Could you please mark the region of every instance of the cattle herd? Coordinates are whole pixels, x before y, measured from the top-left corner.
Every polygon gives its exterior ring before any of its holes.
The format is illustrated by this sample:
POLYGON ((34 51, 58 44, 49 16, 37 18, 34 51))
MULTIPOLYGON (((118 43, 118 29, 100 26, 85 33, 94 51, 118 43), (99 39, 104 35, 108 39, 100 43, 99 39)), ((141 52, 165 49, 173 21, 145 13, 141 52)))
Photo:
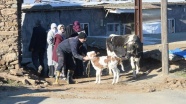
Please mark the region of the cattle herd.
POLYGON ((123 60, 130 60, 131 65, 133 72, 133 77, 136 78, 136 74, 139 72, 140 68, 139 64, 141 56, 142 56, 142 48, 143 46, 138 36, 134 34, 126 35, 119 35, 111 34, 106 40, 106 46, 107 56, 96 56, 96 52, 94 51, 87 52, 87 56, 88 56, 91 62, 93 67, 96 71, 96 79, 95 83, 100 83, 101 79, 101 74, 102 70, 106 68, 109 69, 109 74, 113 73, 113 80, 112 84, 118 83, 120 71, 117 67, 119 63, 120 66, 121 64, 121 68, 124 72, 124 67, 122 61, 123 60))

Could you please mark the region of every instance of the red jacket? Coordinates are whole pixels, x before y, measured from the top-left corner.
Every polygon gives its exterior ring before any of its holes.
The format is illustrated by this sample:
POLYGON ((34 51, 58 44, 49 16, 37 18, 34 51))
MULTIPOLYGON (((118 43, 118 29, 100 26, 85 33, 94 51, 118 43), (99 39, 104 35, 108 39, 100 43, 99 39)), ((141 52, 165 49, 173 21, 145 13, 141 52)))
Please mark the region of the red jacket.
POLYGON ((64 40, 63 39, 61 35, 57 34, 56 34, 54 38, 54 46, 53 51, 52 60, 55 60, 53 61, 58 62, 58 57, 56 51, 59 44, 60 43, 64 40))

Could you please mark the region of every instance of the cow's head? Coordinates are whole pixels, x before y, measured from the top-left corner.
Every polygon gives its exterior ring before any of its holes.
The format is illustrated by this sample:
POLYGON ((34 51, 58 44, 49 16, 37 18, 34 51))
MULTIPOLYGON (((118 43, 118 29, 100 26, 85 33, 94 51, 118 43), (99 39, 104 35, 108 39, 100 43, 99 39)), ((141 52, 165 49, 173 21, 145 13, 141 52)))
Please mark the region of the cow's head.
POLYGON ((124 48, 126 52, 125 58, 128 59, 129 59, 129 57, 133 55, 135 47, 134 49, 134 47, 133 42, 130 42, 126 44, 125 43, 124 48))
POLYGON ((129 42, 126 46, 127 53, 126 57, 130 58, 128 57, 133 56, 138 57, 141 49, 141 43, 134 41, 129 42))
POLYGON ((89 59, 93 59, 92 58, 96 57, 97 53, 94 51, 91 51, 87 52, 87 57, 88 55, 89 59))

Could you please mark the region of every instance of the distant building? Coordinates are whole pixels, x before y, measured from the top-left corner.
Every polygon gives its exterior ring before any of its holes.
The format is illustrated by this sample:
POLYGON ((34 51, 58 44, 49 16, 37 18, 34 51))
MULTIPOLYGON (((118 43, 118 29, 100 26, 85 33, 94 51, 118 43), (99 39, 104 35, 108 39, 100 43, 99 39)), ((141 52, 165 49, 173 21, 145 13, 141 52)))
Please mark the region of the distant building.
MULTIPOLYGON (((93 0, 89 2, 81 2, 77 3, 75 2, 71 2, 49 3, 49 2, 33 5, 22 5, 22 37, 24 38, 23 43, 24 48, 23 51, 23 57, 30 58, 30 53, 26 51, 30 40, 32 31, 31 31, 35 21, 40 18, 43 26, 47 29, 49 29, 51 23, 56 22, 57 24, 62 23, 65 25, 72 24, 73 21, 78 20, 83 28, 84 28, 90 39, 89 40, 92 46, 96 46, 102 44, 98 42, 105 41, 105 37, 107 37, 111 34, 116 34, 121 35, 126 34, 130 34, 134 32, 134 3, 126 1, 116 1, 117 3, 106 1, 109 3, 99 2, 92 2, 93 0), (96 41, 94 40, 100 38, 96 41)), ((157 34, 161 32, 161 29, 160 2, 143 2, 142 6, 143 10, 143 34, 157 34)), ((186 6, 186 2, 168 2, 168 33, 186 32, 186 6)))

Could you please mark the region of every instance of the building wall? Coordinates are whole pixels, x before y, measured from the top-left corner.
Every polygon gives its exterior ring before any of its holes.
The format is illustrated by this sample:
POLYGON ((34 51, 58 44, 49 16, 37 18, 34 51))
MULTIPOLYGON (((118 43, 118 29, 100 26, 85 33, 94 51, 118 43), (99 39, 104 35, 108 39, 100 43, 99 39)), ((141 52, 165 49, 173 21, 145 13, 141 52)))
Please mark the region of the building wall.
MULTIPOLYGON (((173 6, 168 6, 167 16, 168 20, 173 19, 175 20, 175 33, 184 32, 186 32, 186 6, 180 5, 175 5, 173 6)), ((154 10, 146 10, 146 16, 144 13, 143 23, 150 23, 150 24, 152 23, 157 24, 155 23, 160 22, 160 30, 161 28, 161 16, 160 18, 158 14, 161 14, 161 9, 160 9, 155 13, 154 10), (153 14, 156 14, 158 16, 153 16, 153 14)), ((169 28, 169 22, 168 24, 168 29, 169 31, 167 32, 171 31, 171 28, 169 28)), ((142 30, 145 31, 147 30, 142 30)), ((161 30, 160 31, 161 33, 161 30)))
POLYGON ((18 21, 20 21, 21 5, 21 0, 1 0, 0 3, 0 50, 0 71, 4 71, 8 69, 19 69, 19 65, 20 47, 19 48, 20 42, 20 36, 19 32, 20 28, 20 25, 18 21))
MULTIPOLYGON (((23 11, 22 16, 22 36, 22 46, 23 46, 22 50, 22 54, 23 62, 32 60, 31 59, 31 52, 28 51, 28 47, 29 45, 32 32, 32 28, 33 28, 35 23, 37 20, 41 20, 42 26, 48 31, 52 22, 54 22, 58 24, 62 23, 66 26, 73 23, 73 21, 77 20, 81 23, 89 23, 89 32, 90 32, 89 36, 106 36, 107 32, 106 31, 106 24, 109 23, 115 23, 126 24, 127 26, 127 33, 131 33, 131 31, 134 31, 134 14, 130 13, 123 14, 119 14, 107 13, 108 12, 101 8, 93 9, 94 8, 86 9, 81 9, 57 10, 49 10, 51 9, 45 10, 36 10, 32 11, 32 7, 29 11, 30 12, 23 11), (102 23, 101 21, 103 20, 103 24, 100 23, 102 23)), ((172 6, 170 10, 168 12, 168 18, 175 18, 176 22, 176 32, 183 32, 186 30, 185 21, 186 15, 184 10, 182 6, 172 6)), ((152 17, 153 21, 157 19, 158 18, 153 18, 152 17)), ((121 35, 123 30, 121 26, 121 35)), ((157 17, 159 18, 159 14, 157 17)))
MULTIPOLYGON (((99 26, 99 18, 103 16, 103 14, 101 11, 97 10, 91 10, 87 9, 89 10, 72 10, 74 11, 68 10, 59 10, 49 11, 51 10, 45 11, 35 11, 23 12, 22 15, 22 21, 21 25, 22 29, 21 33, 22 35, 22 63, 31 62, 31 52, 28 51, 28 46, 29 48, 30 41, 32 34, 32 30, 34 26, 36 21, 39 20, 41 21, 41 25, 46 29, 47 32, 50 28, 50 24, 53 23, 59 24, 63 24, 66 26, 73 23, 73 21, 77 20, 82 23, 89 23, 90 28, 91 32, 90 30, 91 35, 98 35, 98 33, 103 33, 104 35, 104 30, 103 28, 99 26)), ((45 52, 45 68, 47 68, 47 55, 45 52)), ((31 63, 30 67, 34 67, 31 63)), ((47 45, 46 46, 47 48, 47 45)))
POLYGON ((104 10, 100 9, 86 9, 84 10, 68 10, 62 11, 58 14, 60 14, 59 18, 61 23, 63 23, 65 25, 72 24, 73 22, 73 21, 77 20, 81 23, 89 23, 89 28, 91 29, 89 29, 91 37, 92 36, 96 36, 103 35, 105 34, 105 30, 104 26, 101 26, 101 19, 104 19, 105 14, 104 10))
POLYGON ((77 20, 81 23, 89 23, 89 32, 90 32, 89 36, 106 36, 106 24, 109 23, 117 22, 119 23, 126 22, 127 24, 127 20, 125 19, 131 19, 130 16, 130 15, 126 18, 127 15, 120 15, 120 16, 116 14, 108 14, 107 17, 105 17, 106 13, 103 9, 85 9, 83 10, 79 9, 77 10, 61 10, 51 11, 25 12, 22 13, 22 36, 23 54, 23 61, 30 61, 31 59, 31 52, 28 51, 28 48, 30 41, 32 33, 32 29, 34 26, 36 21, 39 20, 40 20, 43 27, 47 30, 49 30, 50 26, 50 24, 54 22, 54 23, 59 24, 61 23, 65 25, 66 26, 73 23, 73 21, 77 20), (104 20, 103 25, 101 24, 101 20, 104 20))
POLYGON ((179 32, 186 32, 186 6, 180 6, 176 5, 178 6, 172 6, 168 7, 171 9, 169 10, 168 11, 168 18, 174 18, 175 19, 176 29, 176 33, 179 32))

